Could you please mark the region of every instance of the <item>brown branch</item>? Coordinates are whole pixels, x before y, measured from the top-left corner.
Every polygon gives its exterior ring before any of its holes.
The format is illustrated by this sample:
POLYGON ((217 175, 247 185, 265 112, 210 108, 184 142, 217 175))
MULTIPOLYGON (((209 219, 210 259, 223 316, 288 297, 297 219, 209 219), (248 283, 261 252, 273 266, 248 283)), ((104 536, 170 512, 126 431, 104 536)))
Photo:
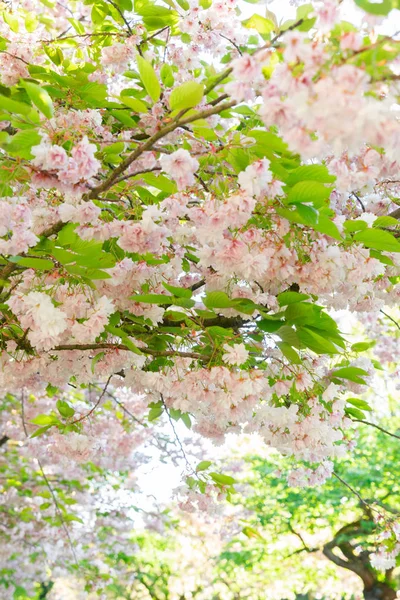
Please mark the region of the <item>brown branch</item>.
POLYGON ((157 171, 161 171, 161 167, 152 167, 154 168, 144 169, 144 170, 133 173, 128 174, 120 177, 114 182, 116 184, 120 182, 134 177, 138 175, 144 174, 157 171))
MULTIPOLYGON (((78 561, 73 544, 68 528, 66 524, 60 507, 58 501, 56 497, 53 489, 45 473, 41 462, 39 458, 36 458, 37 462, 39 466, 40 472, 51 495, 55 506, 56 513, 58 514, 60 521, 68 540, 72 555, 77 567, 78 565, 78 561)), ((22 392, 21 401, 21 416, 23 428, 26 437, 29 437, 25 421, 24 398, 24 392, 22 392)))
POLYGON ((296 536, 299 538, 303 546, 303 550, 307 551, 308 552, 313 552, 316 550, 311 548, 306 544, 306 543, 302 535, 294 529, 292 525, 290 520, 289 519, 288 524, 289 530, 296 536))
POLYGON ((105 0, 114 7, 120 15, 124 22, 130 35, 132 36, 133 34, 133 32, 131 28, 129 23, 125 17, 122 10, 119 7, 113 0, 105 0))
POLYGON ((195 290, 199 289, 204 286, 206 282, 205 279, 201 279, 200 281, 192 285, 189 289, 193 291, 197 291, 195 290))
POLYGON ((96 409, 99 405, 102 399, 107 391, 107 388, 113 375, 112 373, 108 378, 104 388, 98 400, 89 412, 81 417, 75 420, 70 423, 72 425, 80 422, 84 420, 90 416, 96 409))
POLYGON ((381 309, 380 308, 380 312, 384 315, 391 321, 395 324, 398 329, 400 330, 400 326, 398 322, 385 312, 381 309))
POLYGON ((60 519, 63 528, 65 532, 68 539, 69 544, 76 566, 78 566, 78 561, 70 534, 65 522, 64 518, 53 489, 43 469, 41 461, 37 457, 37 460, 41 474, 48 488, 53 500, 55 507, 57 513, 60 519))
POLYGON ((167 415, 168 420, 172 429, 176 442, 179 447, 187 468, 189 472, 190 472, 195 476, 193 477, 199 478, 196 472, 193 468, 188 459, 180 439, 177 433, 172 419, 166 404, 163 396, 160 392, 160 396, 163 407, 167 415))
MULTIPOLYGON (((88 344, 78 345, 80 344, 62 345, 56 346, 52 351, 79 350, 83 351, 86 350, 109 349, 118 349, 128 351, 133 351, 128 347, 123 344, 111 343, 101 343, 97 344, 88 344)), ((199 353, 180 351, 157 351, 146 348, 140 348, 140 353, 158 357, 166 357, 170 356, 173 357, 177 356, 186 358, 203 359, 209 359, 209 357, 199 353)))
POLYGON ((237 103, 234 101, 230 101, 216 107, 205 109, 175 122, 170 123, 148 138, 146 142, 139 146, 113 170, 110 176, 103 182, 94 188, 82 198, 87 199, 91 199, 96 197, 101 193, 111 188, 122 173, 140 156, 145 152, 151 149, 155 143, 176 129, 197 120, 209 117, 222 111, 232 107, 237 103))
POLYGON ((365 424, 375 428, 388 435, 397 439, 400 439, 400 436, 388 431, 380 426, 376 424, 363 420, 357 419, 353 419, 352 418, 353 422, 357 422, 365 424))
POLYGON ((25 64, 29 66, 30 64, 30 63, 22 58, 4 50, 0 50, 0 54, 1 53, 5 54, 15 59, 19 60, 25 64))
POLYGON ((388 214, 388 216, 398 219, 400 219, 400 207, 396 209, 395 210, 388 214))
POLYGON ((323 547, 323 554, 336 565, 356 573, 362 580, 366 589, 372 587, 376 580, 376 576, 374 574, 362 561, 355 557, 349 544, 339 540, 342 535, 351 533, 356 534, 362 533, 361 525, 361 521, 358 520, 343 527, 337 532, 333 540, 327 543, 323 547), (350 559, 345 560, 339 556, 333 551, 336 547, 340 549, 346 557, 346 554, 350 559))
POLYGON ((152 39, 156 37, 165 31, 169 29, 170 26, 166 26, 161 29, 157 31, 153 34, 140 42, 138 45, 141 46, 141 45, 146 43, 152 39))
POLYGON ((348 489, 358 498, 360 502, 367 510, 368 514, 373 510, 379 514, 379 511, 378 511, 365 501, 356 489, 351 486, 344 480, 335 472, 333 470, 333 476, 334 476, 348 489))

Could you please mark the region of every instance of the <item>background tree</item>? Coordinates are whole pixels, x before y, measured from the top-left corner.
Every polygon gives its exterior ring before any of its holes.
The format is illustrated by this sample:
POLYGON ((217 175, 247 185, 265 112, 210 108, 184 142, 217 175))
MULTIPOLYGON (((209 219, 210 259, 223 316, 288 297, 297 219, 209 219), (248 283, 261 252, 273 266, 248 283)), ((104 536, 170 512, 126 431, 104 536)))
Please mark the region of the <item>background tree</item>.
MULTIPOLYGON (((247 558, 244 562, 250 570, 255 563, 267 560, 272 548, 282 561, 287 561, 287 572, 296 574, 292 561, 293 557, 310 553, 318 553, 342 569, 346 569, 360 577, 366 600, 378 599, 393 600, 399 587, 399 579, 392 567, 383 572, 385 566, 376 550, 378 522, 396 520, 399 509, 399 473, 396 460, 400 440, 398 419, 392 419, 386 424, 397 438, 367 426, 360 431, 360 438, 353 455, 337 462, 335 466, 335 477, 320 488, 288 488, 280 472, 288 466, 280 457, 271 455, 267 458, 249 457, 242 472, 251 474, 244 492, 244 504, 254 514, 248 521, 250 529, 244 529, 251 541, 240 541, 242 556, 247 558)), ((315 573, 314 585, 318 586, 319 574, 315 573)), ((230 555, 228 551, 224 557, 229 561, 230 555)), ((301 561, 295 568, 302 570, 301 561)), ((239 543, 235 539, 233 547, 239 543)))

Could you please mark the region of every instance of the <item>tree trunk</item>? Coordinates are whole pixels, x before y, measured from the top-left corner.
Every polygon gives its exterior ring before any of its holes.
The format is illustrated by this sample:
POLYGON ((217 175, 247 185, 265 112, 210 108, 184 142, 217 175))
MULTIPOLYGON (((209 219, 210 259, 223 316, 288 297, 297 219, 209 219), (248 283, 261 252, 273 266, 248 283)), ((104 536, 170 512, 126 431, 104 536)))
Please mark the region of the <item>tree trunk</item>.
POLYGON ((372 587, 368 589, 364 589, 364 596, 365 600, 396 600, 396 591, 395 591, 385 583, 379 582, 375 582, 372 587))

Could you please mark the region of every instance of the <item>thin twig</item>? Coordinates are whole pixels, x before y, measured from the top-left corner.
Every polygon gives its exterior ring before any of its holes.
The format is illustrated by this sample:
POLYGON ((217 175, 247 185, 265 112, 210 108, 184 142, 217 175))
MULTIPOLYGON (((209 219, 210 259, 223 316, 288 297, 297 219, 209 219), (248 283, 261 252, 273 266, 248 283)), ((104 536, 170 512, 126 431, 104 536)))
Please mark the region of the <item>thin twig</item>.
POLYGON ((358 202, 361 206, 363 212, 367 211, 366 210, 364 205, 362 201, 358 195, 354 192, 353 192, 349 195, 352 196, 358 201, 358 202))
POLYGON ((393 318, 381 309, 380 308, 380 312, 384 315, 391 321, 395 324, 398 329, 400 330, 400 326, 398 322, 393 318))
POLYGON ((230 42, 235 48, 241 57, 243 54, 238 45, 232 40, 226 36, 220 33, 219 35, 223 38, 230 42))
POLYGON ((37 460, 40 470, 42 476, 48 488, 53 500, 55 505, 56 511, 59 517, 69 542, 70 548, 77 567, 78 565, 78 561, 70 534, 65 522, 63 516, 53 489, 44 471, 40 460, 37 457, 36 461, 37 460))
POLYGON ((124 22, 127 28, 130 35, 133 35, 133 32, 128 21, 126 19, 123 13, 123 12, 116 3, 112 0, 105 0, 114 7, 120 15, 124 22))
POLYGON ((144 423, 125 407, 125 405, 116 398, 115 395, 107 391, 107 395, 111 397, 114 402, 133 420, 137 423, 146 428, 149 426, 145 423, 144 423))
POLYGON ((167 407, 162 394, 160 392, 161 401, 162 403, 168 418, 169 422, 174 434, 175 439, 179 447, 188 469, 195 477, 198 477, 196 472, 195 472, 188 459, 182 444, 176 431, 174 424, 167 407))
MULTIPOLYGON (((123 344, 103 343, 98 343, 100 344, 66 345, 55 346, 54 351, 73 350, 86 350, 109 349, 117 349, 129 351, 133 351, 128 347, 123 344)), ((199 353, 180 351, 156 351, 146 348, 140 348, 140 353, 158 357, 177 356, 187 358, 203 359, 206 360, 210 358, 199 353)))
POLYGON ((113 375, 112 373, 108 378, 104 388, 98 400, 89 412, 78 419, 75 420, 70 423, 72 425, 82 421, 89 417, 95 410, 99 405, 107 390, 107 388, 113 375))
POLYGON ((347 488, 359 499, 360 503, 361 503, 370 511, 374 510, 376 512, 380 513, 363 499, 359 492, 344 480, 335 472, 333 470, 333 475, 347 488))
MULTIPOLYGON (((68 540, 72 555, 77 567, 78 565, 78 561, 73 544, 69 531, 65 522, 64 518, 53 489, 45 473, 41 462, 39 458, 36 458, 42 476, 48 488, 53 500, 55 506, 56 512, 60 519, 63 528, 68 540)), ((21 413, 22 423, 25 435, 28 439, 29 435, 26 426, 25 420, 24 399, 24 392, 22 392, 21 399, 21 413)))
POLYGON ((152 39, 156 37, 165 31, 169 29, 170 26, 166 26, 164 27, 145 39, 144 39, 137 45, 141 46, 141 45, 146 43, 152 39))
POLYGON ((359 422, 370 426, 375 428, 388 435, 397 439, 400 439, 400 436, 388 431, 380 426, 370 422, 364 420, 356 419, 352 419, 354 423, 355 422, 359 422))

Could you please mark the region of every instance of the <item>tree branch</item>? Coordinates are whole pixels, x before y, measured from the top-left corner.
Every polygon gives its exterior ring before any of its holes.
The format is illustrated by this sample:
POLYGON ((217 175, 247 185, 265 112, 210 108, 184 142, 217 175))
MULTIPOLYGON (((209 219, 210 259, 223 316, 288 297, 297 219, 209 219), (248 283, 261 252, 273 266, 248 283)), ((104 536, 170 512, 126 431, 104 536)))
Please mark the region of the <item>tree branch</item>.
POLYGON ((357 419, 353 419, 354 422, 359 422, 370 426, 375 428, 388 435, 395 438, 400 439, 400 436, 388 431, 380 426, 370 422, 363 420, 357 419))
POLYGON ((101 193, 111 188, 116 182, 116 181, 135 160, 145 152, 151 149, 155 143, 176 129, 197 120, 208 117, 233 107, 237 102, 231 101, 218 106, 205 109, 180 120, 172 122, 165 126, 153 135, 147 139, 147 141, 140 145, 114 169, 109 177, 99 185, 94 188, 82 198, 88 200, 96 197, 101 193))
MULTIPOLYGON (((54 351, 83 350, 112 349, 116 349, 128 351, 132 351, 129 347, 123 344, 111 343, 97 343, 92 344, 82 344, 60 345, 49 351, 50 352, 54 351)), ((158 357, 166 357, 170 356, 173 357, 177 356, 186 358, 190 358, 208 360, 210 356, 206 356, 199 353, 180 351, 157 351, 146 348, 140 348, 140 353, 158 357)))
POLYGON ((398 329, 400 330, 400 326, 398 322, 385 312, 381 309, 380 308, 380 312, 384 315, 391 321, 395 324, 398 329))

